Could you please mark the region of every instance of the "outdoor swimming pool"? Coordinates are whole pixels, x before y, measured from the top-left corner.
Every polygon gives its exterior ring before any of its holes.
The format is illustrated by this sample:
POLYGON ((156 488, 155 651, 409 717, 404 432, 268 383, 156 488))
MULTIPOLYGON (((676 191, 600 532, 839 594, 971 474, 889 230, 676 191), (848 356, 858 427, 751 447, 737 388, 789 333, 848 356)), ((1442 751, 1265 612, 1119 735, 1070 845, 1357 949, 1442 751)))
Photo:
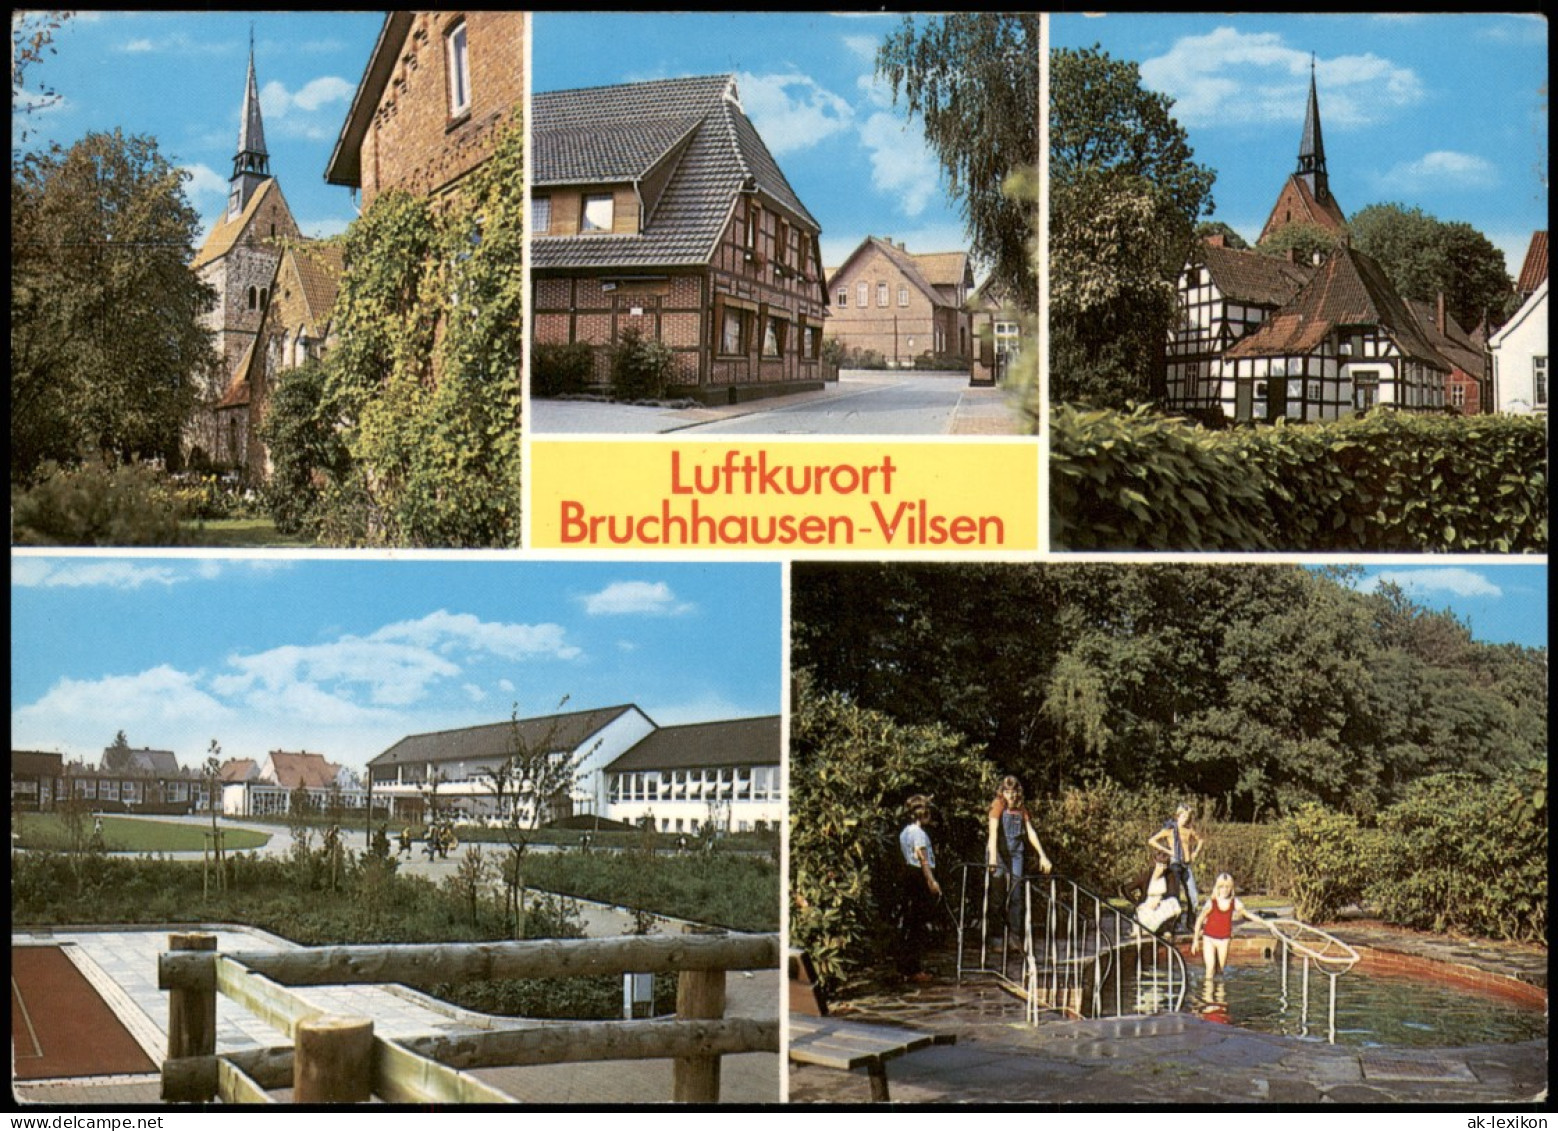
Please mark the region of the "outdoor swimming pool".
MULTIPOLYGON (((1336 980, 1336 1043, 1357 1046, 1445 1048, 1484 1043, 1506 1043, 1545 1038, 1547 1030, 1546 1010, 1448 981, 1376 971, 1360 967, 1336 980)), ((1199 961, 1191 969, 1191 987, 1184 1006, 1206 1018, 1260 1031, 1325 1041, 1328 1033, 1328 978, 1314 971, 1310 974, 1307 1013, 1304 1008, 1302 973, 1298 961, 1290 964, 1285 993, 1280 960, 1251 957, 1233 963, 1208 993, 1199 961)))

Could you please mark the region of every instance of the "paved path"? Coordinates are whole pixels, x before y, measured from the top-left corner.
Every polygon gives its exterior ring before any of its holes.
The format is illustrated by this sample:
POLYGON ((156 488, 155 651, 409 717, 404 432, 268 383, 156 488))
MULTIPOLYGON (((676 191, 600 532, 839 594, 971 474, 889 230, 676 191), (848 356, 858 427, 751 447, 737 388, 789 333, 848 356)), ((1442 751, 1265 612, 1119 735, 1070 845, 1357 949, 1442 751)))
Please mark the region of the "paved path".
MULTIPOLYGON (((158 1063, 166 1056, 167 992, 157 989, 157 956, 166 949, 169 930, 86 929, 13 933, 13 945, 61 943, 149 1056, 158 1063)), ((483 1070, 477 1074, 517 1098, 530 1102, 638 1103, 670 1100, 671 1062, 652 1060, 483 1070)), ((537 1022, 474 1014, 433 1000, 402 986, 303 987, 298 991, 326 1012, 372 1017, 377 1033, 394 1036, 497 1027, 527 1027, 537 1022)), ((19 1090, 22 1102, 116 1104, 158 1102, 161 1085, 155 1077, 36 1083, 19 1090)), ((779 1056, 759 1053, 723 1058, 722 1103, 776 1103, 781 1093, 779 1056)), ((727 1015, 763 1019, 780 1015, 779 971, 727 973, 727 1015)), ((218 1000, 218 1049, 224 1051, 288 1044, 283 1035, 221 996, 218 1000)), ((632 916, 625 908, 573 899, 574 908, 588 937, 618 937, 633 927, 632 916)), ((296 945, 254 927, 216 927, 219 951, 289 950, 296 945)), ((222 819, 218 827, 251 829, 272 835, 260 854, 282 857, 291 851, 292 837, 286 827, 222 819)), ((447 860, 428 861, 421 853, 400 863, 403 872, 439 880, 458 865, 458 852, 447 860)), ((361 828, 342 830, 346 847, 361 852, 367 843, 361 828)), ((660 918, 656 930, 661 933, 680 933, 692 925, 660 918)), ((157 818, 209 825, 209 817, 157 818)), ((201 852, 164 854, 199 861, 201 852)))
POLYGON ((1022 431, 1019 416, 1005 389, 970 386, 963 377, 847 370, 823 390, 763 399, 738 405, 661 408, 586 401, 539 399, 531 401, 528 425, 533 435, 580 434, 654 434, 659 433, 821 435, 865 434, 922 435, 1016 435, 1022 431))

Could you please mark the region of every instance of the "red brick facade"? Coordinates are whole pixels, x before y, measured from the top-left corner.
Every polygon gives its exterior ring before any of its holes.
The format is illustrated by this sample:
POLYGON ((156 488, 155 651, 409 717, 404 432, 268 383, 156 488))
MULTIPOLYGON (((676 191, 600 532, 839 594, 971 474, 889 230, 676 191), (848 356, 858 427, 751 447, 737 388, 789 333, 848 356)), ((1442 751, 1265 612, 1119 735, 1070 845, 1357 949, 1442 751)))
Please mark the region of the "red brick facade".
POLYGON ((327 172, 327 180, 360 188, 364 208, 384 190, 395 188, 425 196, 444 191, 491 155, 498 131, 524 103, 526 13, 512 11, 390 13, 327 172))
POLYGON ((959 369, 967 369, 971 360, 971 318, 964 305, 972 290, 966 256, 952 254, 920 257, 889 241, 869 237, 828 280, 830 306, 825 332, 854 356, 869 352, 882 357, 890 368, 910 368, 924 355, 945 359, 959 369), (943 277, 930 278, 919 268, 921 261, 960 260, 963 268, 943 277))

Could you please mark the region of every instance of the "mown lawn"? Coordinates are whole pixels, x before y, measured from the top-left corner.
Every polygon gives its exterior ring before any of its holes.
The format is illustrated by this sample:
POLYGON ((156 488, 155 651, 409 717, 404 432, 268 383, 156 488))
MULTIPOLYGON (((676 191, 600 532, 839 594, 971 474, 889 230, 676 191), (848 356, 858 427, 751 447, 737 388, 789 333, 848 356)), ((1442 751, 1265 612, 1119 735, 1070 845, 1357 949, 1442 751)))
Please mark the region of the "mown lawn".
MULTIPOLYGON (((201 850, 210 831, 210 824, 190 824, 134 819, 106 815, 102 818, 104 847, 109 851, 168 852, 201 850)), ((37 850, 62 850, 68 847, 68 834, 62 818, 56 814, 28 814, 13 821, 13 832, 19 834, 16 842, 19 847, 37 850)), ((241 851, 259 848, 269 841, 269 835, 248 830, 225 829, 224 846, 228 851, 241 851)), ((84 818, 86 834, 91 835, 93 818, 84 818)))
POLYGON ((284 535, 277 532, 273 521, 268 518, 241 518, 212 520, 184 523, 183 530, 191 545, 218 547, 307 547, 316 544, 310 539, 297 535, 284 535))

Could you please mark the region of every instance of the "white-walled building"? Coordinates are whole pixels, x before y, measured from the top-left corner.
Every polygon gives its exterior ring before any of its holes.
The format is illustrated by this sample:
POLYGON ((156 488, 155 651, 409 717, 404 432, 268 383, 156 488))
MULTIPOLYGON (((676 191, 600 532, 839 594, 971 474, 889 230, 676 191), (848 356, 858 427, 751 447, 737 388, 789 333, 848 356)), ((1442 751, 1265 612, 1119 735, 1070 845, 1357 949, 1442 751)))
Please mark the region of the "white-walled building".
POLYGON ((1493 360, 1494 404, 1497 412, 1519 414, 1546 413, 1548 409, 1548 282, 1544 277, 1535 290, 1508 321, 1489 339, 1489 350, 1493 360))
POLYGON ((361 810, 366 802, 366 794, 356 776, 349 769, 328 761, 319 753, 272 751, 261 765, 250 759, 231 759, 221 767, 222 812, 229 817, 287 815, 295 791, 302 787, 316 812, 325 812, 336 802, 347 809, 361 810))
POLYGON ((374 801, 390 798, 394 813, 420 819, 431 799, 440 810, 468 820, 498 816, 492 773, 514 756, 516 741, 530 750, 580 759, 573 790, 548 802, 543 821, 587 814, 632 824, 649 817, 664 832, 695 832, 712 819, 729 832, 779 827, 784 812, 779 716, 734 720, 661 728, 634 704, 408 736, 368 763, 374 801))
POLYGON ((708 821, 727 833, 779 829, 784 816, 780 719, 777 715, 656 729, 606 768, 609 802, 606 815, 614 820, 636 824, 647 817, 662 832, 697 832, 708 821))

